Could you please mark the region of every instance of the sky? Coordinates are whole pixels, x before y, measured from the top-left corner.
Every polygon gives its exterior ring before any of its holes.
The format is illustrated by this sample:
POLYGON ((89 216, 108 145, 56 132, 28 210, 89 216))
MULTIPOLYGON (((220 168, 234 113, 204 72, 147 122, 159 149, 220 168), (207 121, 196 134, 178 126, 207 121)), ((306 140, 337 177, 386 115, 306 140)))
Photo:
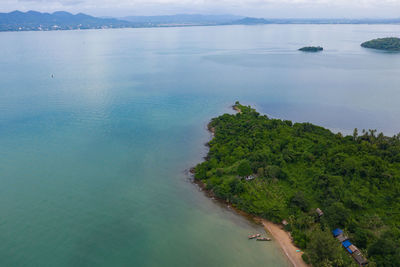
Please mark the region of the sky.
POLYGON ((19 10, 24 11, 33 10, 45 12, 50 12, 62 10, 74 13, 81 12, 96 16, 109 16, 120 17, 132 15, 167 15, 187 13, 195 14, 230 14, 268 18, 400 18, 400 0, 0 0, 0 12, 9 12, 15 10, 19 10))

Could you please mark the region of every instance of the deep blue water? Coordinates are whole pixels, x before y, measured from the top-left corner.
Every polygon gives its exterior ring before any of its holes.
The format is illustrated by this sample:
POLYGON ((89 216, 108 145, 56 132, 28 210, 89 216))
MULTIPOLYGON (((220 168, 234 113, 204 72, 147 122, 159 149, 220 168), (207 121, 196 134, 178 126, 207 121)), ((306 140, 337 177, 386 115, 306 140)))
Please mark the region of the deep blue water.
POLYGON ((253 105, 260 111, 274 117, 316 123, 336 131, 351 133, 354 128, 376 129, 390 135, 400 132, 400 55, 364 49, 359 46, 361 42, 378 37, 400 36, 400 25, 269 25, 265 26, 238 26, 37 32, 0 33, 0 266, 246 266, 256 264, 266 266, 288 266, 287 261, 274 242, 248 242, 246 234, 263 230, 209 199, 188 181, 184 171, 202 160, 206 152, 204 144, 210 137, 205 127, 210 118, 232 110, 228 107, 237 100, 253 105), (301 53, 296 50, 306 45, 322 45, 326 51, 316 54, 301 53))

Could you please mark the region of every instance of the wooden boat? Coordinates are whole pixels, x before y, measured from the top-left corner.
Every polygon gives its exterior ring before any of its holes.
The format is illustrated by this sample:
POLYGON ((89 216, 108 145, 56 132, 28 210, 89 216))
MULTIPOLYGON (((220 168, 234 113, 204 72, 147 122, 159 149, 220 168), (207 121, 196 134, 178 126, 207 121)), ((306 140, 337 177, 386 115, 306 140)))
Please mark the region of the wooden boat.
POLYGON ((248 238, 251 239, 257 238, 261 236, 261 234, 255 234, 253 235, 249 235, 248 238))
POLYGON ((271 238, 261 237, 259 237, 255 240, 260 241, 271 241, 271 238))

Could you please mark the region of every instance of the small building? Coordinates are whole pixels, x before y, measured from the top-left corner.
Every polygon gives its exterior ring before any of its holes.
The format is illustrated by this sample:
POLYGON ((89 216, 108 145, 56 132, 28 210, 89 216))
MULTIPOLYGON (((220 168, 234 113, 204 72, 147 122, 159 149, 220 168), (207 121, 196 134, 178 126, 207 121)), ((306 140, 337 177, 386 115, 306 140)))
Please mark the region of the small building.
POLYGON ((338 241, 342 243, 343 242, 349 239, 348 238, 348 237, 343 234, 341 234, 336 237, 338 240, 338 241))
POLYGON ((349 248, 354 252, 358 250, 358 248, 354 245, 352 244, 349 248))
POLYGON ((354 252, 353 251, 352 256, 357 263, 361 266, 364 266, 368 264, 368 262, 363 256, 359 250, 358 250, 354 252))
POLYGON ((318 209, 317 207, 316 212, 318 215, 320 217, 324 215, 323 211, 319 208, 318 209))
POLYGON ((334 237, 336 237, 344 233, 343 232, 341 229, 337 228, 332 231, 334 237))
POLYGON ((357 247, 356 246, 352 244, 353 245, 350 245, 347 249, 351 255, 352 254, 356 252, 359 251, 357 247))
POLYGON ((342 242, 342 246, 347 249, 348 247, 352 245, 352 243, 348 240, 346 240, 342 242))
POLYGON ((285 220, 283 220, 282 223, 282 225, 286 226, 287 224, 288 226, 288 222, 285 220))
POLYGON ((367 259, 363 256, 359 249, 348 240, 348 237, 344 235, 343 231, 341 229, 337 228, 332 231, 333 236, 338 240, 340 241, 342 245, 346 250, 354 259, 360 266, 364 266, 368 264, 368 263, 367 259))
POLYGON ((245 180, 248 181, 255 179, 255 176, 254 175, 250 175, 246 177, 245 180))

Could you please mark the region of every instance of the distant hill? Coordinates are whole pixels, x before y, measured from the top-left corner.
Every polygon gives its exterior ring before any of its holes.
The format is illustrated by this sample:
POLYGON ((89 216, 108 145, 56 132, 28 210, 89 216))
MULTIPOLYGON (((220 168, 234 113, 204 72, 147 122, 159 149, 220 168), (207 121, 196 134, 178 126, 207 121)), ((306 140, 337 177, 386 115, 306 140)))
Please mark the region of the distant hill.
POLYGON ((400 24, 400 18, 388 19, 331 19, 327 19, 323 18, 319 19, 295 18, 273 18, 269 19, 259 18, 248 17, 233 21, 228 24, 237 25, 246 25, 269 24, 400 24))
POLYGON ((244 18, 231 22, 231 24, 248 25, 264 24, 268 24, 272 23, 272 20, 267 20, 263 18, 257 18, 248 17, 244 18))
POLYGON ((80 29, 88 29, 111 28, 132 27, 133 23, 112 18, 99 18, 81 13, 74 15, 70 13, 62 11, 55 12, 51 14, 49 13, 42 13, 34 11, 22 12, 18 11, 14 11, 9 13, 0 13, 0 31, 6 31, 47 30, 57 30, 80 29))
POLYGON ((119 28, 148 27, 164 27, 187 26, 233 25, 281 24, 400 24, 400 19, 271 19, 247 17, 232 15, 212 15, 190 14, 184 14, 160 16, 131 16, 122 18, 96 17, 81 13, 75 15, 67 12, 61 11, 50 13, 42 13, 34 11, 22 12, 18 11, 14 11, 9 13, 0 13, 0 31, 38 31, 61 30, 86 29, 119 28))
POLYGON ((400 38, 394 37, 390 37, 386 38, 381 38, 368 41, 361 44, 362 47, 380 50, 395 52, 400 52, 400 38))
POLYGON ((212 15, 190 14, 176 14, 178 15, 155 16, 131 16, 120 18, 123 20, 138 24, 146 25, 150 26, 187 25, 218 25, 230 23, 243 18, 242 16, 228 15, 212 15))

